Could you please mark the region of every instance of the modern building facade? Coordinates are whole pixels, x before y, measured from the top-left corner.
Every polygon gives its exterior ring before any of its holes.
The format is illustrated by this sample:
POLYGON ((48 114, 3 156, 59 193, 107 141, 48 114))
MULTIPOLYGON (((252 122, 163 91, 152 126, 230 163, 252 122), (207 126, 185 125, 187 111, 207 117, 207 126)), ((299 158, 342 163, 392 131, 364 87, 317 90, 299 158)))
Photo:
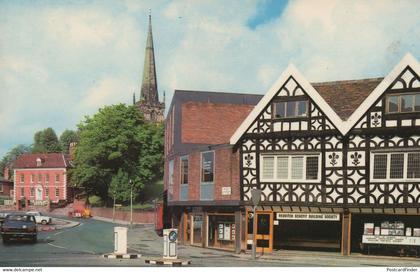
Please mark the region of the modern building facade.
MULTIPOLYGON (((218 120, 222 125, 216 129, 208 126, 210 117, 189 125, 183 114, 185 106, 177 105, 175 96, 166 120, 166 159, 165 177, 168 194, 168 204, 174 211, 172 225, 180 228, 184 234, 184 241, 194 244, 194 234, 201 236, 199 244, 205 247, 212 247, 216 236, 219 243, 234 232, 235 245, 229 248, 237 251, 249 249, 254 242, 259 252, 270 252, 275 249, 290 248, 308 248, 337 251, 345 255, 355 251, 360 251, 365 222, 380 225, 385 222, 399 222, 412 229, 420 229, 420 68, 415 57, 407 55, 386 77, 382 78, 316 83, 309 83, 294 66, 290 65, 262 98, 255 96, 257 103, 240 123, 228 123, 232 112, 222 109, 218 120), (209 132, 204 134, 209 142, 226 132, 232 133, 228 144, 223 145, 240 163, 222 163, 222 169, 215 168, 215 177, 218 171, 228 171, 239 174, 232 177, 231 192, 239 191, 239 197, 232 203, 217 206, 217 192, 210 202, 202 197, 205 193, 206 168, 208 160, 207 153, 213 149, 209 143, 194 150, 178 148, 189 146, 181 140, 194 141, 194 137, 188 138, 189 131, 193 131, 195 137, 206 128, 209 132), (188 161, 188 200, 185 201, 181 181, 184 177, 185 162, 181 157, 196 158, 196 163, 188 161), (252 212, 251 192, 254 188, 262 191, 261 201, 254 216, 252 212), (227 215, 231 218, 213 219, 213 214, 227 215), (193 171, 201 171, 201 176, 190 178, 193 171), (252 218, 257 220, 254 238, 252 218)), ((205 112, 205 105, 195 104, 195 113, 205 112)), ((220 158, 215 156, 215 163, 229 157, 221 153, 220 158)))
POLYGON ((165 187, 169 211, 166 213, 171 215, 171 225, 181 227, 180 237, 183 243, 199 246, 221 248, 232 250, 240 246, 240 236, 236 234, 236 226, 240 226, 241 214, 240 209, 239 162, 239 152, 233 152, 228 140, 234 131, 250 112, 262 96, 240 94, 176 90, 173 97, 165 124, 165 187), (226 232, 219 234, 219 224, 226 232))
POLYGON ((44 153, 40 154, 23 154, 18 157, 14 165, 14 199, 16 203, 20 200, 24 200, 33 205, 41 205, 50 202, 57 202, 68 199, 68 177, 67 173, 71 165, 68 157, 62 153, 44 153))

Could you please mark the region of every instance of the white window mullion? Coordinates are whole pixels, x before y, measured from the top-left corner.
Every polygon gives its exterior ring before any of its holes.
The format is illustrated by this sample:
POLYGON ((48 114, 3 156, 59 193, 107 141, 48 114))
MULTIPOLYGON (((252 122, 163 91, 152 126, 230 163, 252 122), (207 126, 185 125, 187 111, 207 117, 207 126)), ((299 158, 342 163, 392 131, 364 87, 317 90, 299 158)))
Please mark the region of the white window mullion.
POLYGON ((408 153, 404 153, 403 171, 403 179, 405 180, 407 179, 408 165, 408 153))
POLYGON ((305 181, 307 181, 306 172, 307 161, 306 157, 308 156, 303 156, 303 163, 302 172, 303 170, 302 177, 302 182, 305 181))
POLYGON ((386 179, 389 180, 390 180, 391 164, 391 154, 387 154, 387 164, 386 175, 386 179))

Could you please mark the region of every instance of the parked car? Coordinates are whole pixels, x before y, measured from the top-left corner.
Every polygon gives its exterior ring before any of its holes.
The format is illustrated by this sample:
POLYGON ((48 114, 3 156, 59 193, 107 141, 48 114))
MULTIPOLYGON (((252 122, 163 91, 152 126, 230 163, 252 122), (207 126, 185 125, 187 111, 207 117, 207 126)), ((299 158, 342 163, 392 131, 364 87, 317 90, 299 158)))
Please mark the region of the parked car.
POLYGON ((31 215, 24 213, 12 213, 7 215, 0 230, 2 237, 3 243, 7 243, 13 238, 21 238, 30 239, 34 244, 37 240, 37 227, 35 217, 31 215))
POLYGON ((0 227, 1 225, 5 219, 7 215, 7 214, 11 213, 9 212, 0 211, 0 227))
POLYGON ((51 224, 52 222, 52 218, 48 216, 42 215, 43 214, 37 211, 30 211, 26 213, 32 215, 36 218, 35 219, 37 224, 43 224, 43 225, 47 224, 51 224))

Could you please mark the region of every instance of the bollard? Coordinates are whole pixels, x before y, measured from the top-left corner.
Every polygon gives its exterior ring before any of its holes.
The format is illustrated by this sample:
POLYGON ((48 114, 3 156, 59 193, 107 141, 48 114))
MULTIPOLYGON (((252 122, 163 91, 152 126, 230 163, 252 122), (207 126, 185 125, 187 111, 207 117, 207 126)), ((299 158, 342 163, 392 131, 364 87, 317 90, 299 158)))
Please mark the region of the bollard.
POLYGON ((114 227, 114 253, 117 254, 127 254, 127 235, 128 229, 125 227, 114 227))

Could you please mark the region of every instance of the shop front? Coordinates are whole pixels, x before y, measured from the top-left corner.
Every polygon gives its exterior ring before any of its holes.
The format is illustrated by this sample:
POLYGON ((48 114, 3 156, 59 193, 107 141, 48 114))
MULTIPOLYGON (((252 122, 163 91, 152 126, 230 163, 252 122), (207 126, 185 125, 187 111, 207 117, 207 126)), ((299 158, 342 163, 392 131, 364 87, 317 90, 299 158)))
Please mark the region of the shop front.
POLYGON ((256 229, 255 238, 253 238, 254 216, 252 211, 248 210, 247 215, 247 249, 251 250, 253 242, 256 243, 257 252, 265 253, 269 253, 274 250, 285 249, 304 249, 330 251, 340 251, 342 235, 342 225, 340 213, 294 213, 288 212, 256 211, 256 229))
POLYGON ((420 215, 379 214, 352 214, 352 235, 351 244, 352 252, 359 252, 364 254, 381 255, 414 256, 420 256, 420 215))
POLYGON ((234 251, 240 249, 240 228, 241 222, 238 218, 238 213, 228 212, 223 212, 221 213, 209 211, 205 211, 201 212, 196 212, 184 213, 184 221, 182 225, 183 230, 183 243, 189 245, 234 251))

